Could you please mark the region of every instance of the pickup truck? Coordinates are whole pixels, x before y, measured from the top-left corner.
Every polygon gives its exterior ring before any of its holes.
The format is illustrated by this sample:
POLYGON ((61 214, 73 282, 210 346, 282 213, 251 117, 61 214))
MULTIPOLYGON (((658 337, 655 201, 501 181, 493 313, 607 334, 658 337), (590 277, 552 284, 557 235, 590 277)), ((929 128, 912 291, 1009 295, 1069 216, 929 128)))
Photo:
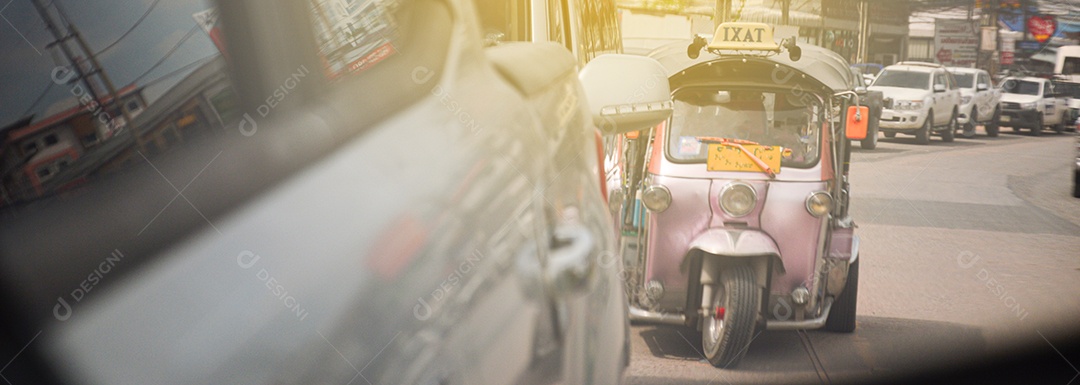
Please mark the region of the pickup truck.
POLYGON ((1002 97, 1000 124, 1004 126, 1011 126, 1015 132, 1020 128, 1027 128, 1031 130, 1032 135, 1038 136, 1046 126, 1053 126, 1055 132, 1062 133, 1065 129, 1066 101, 1054 89, 1050 80, 1033 77, 1011 77, 1003 80, 1001 86, 1004 93, 1002 97))
POLYGON ((1003 90, 992 87, 991 79, 988 72, 980 69, 952 67, 948 69, 957 81, 962 95, 959 111, 958 122, 961 127, 961 135, 965 138, 975 137, 977 125, 983 125, 987 136, 996 137, 999 131, 1000 105, 1003 90))

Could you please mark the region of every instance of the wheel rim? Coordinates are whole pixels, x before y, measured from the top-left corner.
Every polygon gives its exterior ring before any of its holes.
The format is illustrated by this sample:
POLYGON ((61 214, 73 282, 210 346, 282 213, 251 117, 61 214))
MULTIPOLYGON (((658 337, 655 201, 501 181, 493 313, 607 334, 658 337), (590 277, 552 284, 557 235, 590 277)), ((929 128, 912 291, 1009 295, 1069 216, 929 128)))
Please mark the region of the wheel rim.
MULTIPOLYGON (((714 314, 710 314, 706 323, 703 333, 708 337, 705 344, 705 350, 713 354, 718 350, 724 331, 724 320, 718 320, 714 314)), ((714 313, 717 306, 721 306, 727 309, 727 299, 726 292, 722 286, 718 286, 715 292, 710 310, 714 313)))

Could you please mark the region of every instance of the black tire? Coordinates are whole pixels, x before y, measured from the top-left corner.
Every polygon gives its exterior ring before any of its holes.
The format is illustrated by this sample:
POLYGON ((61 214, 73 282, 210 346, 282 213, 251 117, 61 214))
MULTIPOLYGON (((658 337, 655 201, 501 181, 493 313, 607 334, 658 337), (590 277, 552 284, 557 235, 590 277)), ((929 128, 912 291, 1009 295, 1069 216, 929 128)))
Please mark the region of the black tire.
POLYGON ((955 133, 958 128, 958 113, 954 110, 949 122, 946 128, 942 132, 941 137, 943 142, 953 142, 955 137, 955 133))
POLYGON ((871 130, 863 140, 861 140, 861 148, 867 150, 872 150, 877 147, 878 137, 876 130, 871 130))
POLYGON ((895 138, 897 134, 895 133, 897 132, 889 131, 883 131, 885 137, 888 138, 895 138))
POLYGON ((933 122, 933 111, 930 111, 928 114, 923 126, 916 130, 915 137, 916 135, 916 143, 920 145, 925 145, 929 144, 930 140, 930 131, 932 130, 933 122))
POLYGON ((1080 169, 1074 171, 1074 185, 1073 196, 1077 198, 1080 198, 1080 169))
POLYGON ((825 330, 833 332, 850 333, 854 331, 856 327, 856 315, 858 290, 859 260, 849 266, 848 276, 846 284, 843 290, 834 303, 826 321, 825 330))
POLYGON ((1000 108, 996 108, 990 122, 987 122, 984 128, 988 137, 996 137, 999 135, 1000 127, 1000 108))
POLYGON ((1042 114, 1040 113, 1035 125, 1031 130, 1032 135, 1035 136, 1041 136, 1044 125, 1044 118, 1042 114))
POLYGON ((1062 121, 1061 121, 1053 127, 1054 132, 1057 134, 1061 134, 1065 132, 1065 123, 1064 121, 1065 117, 1062 117, 1062 121))
POLYGON ((720 368, 731 368, 737 365, 745 353, 752 339, 761 302, 761 292, 757 286, 755 275, 751 267, 745 264, 738 264, 724 269, 720 275, 720 281, 713 294, 712 309, 721 306, 725 308, 724 320, 718 320, 714 317, 702 318, 702 346, 704 354, 713 366, 720 368))
POLYGON ((974 120, 969 120, 969 122, 964 125, 962 132, 962 137, 969 139, 976 137, 976 125, 974 120))

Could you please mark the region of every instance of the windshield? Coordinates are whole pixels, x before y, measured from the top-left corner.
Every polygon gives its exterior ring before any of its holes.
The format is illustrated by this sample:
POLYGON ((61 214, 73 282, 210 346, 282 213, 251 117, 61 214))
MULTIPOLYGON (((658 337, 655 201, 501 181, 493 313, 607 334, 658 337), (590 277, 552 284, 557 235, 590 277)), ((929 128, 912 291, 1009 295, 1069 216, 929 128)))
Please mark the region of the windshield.
POLYGON ((1040 83, 1036 82, 1011 79, 1004 82, 1002 88, 1004 92, 1008 93, 1026 95, 1039 95, 1040 83))
POLYGON ((952 72, 952 73, 960 88, 974 88, 974 83, 975 75, 971 73, 964 73, 952 72))
POLYGON ((786 92, 766 92, 751 90, 721 90, 710 88, 681 91, 675 95, 675 108, 670 125, 666 148, 669 158, 676 162, 688 163, 705 162, 707 155, 707 147, 699 138, 708 137, 751 141, 768 146, 779 146, 792 151, 781 160, 781 167, 807 168, 816 164, 819 157, 820 135, 824 110, 819 99, 806 93, 799 95, 786 92))
POLYGON ((930 74, 926 72, 919 72, 899 70, 885 70, 875 81, 873 85, 883 87, 897 87, 917 89, 929 89, 930 74))
POLYGON ((1068 97, 1075 98, 1080 98, 1080 83, 1062 82, 1055 82, 1055 90, 1060 93, 1068 97))

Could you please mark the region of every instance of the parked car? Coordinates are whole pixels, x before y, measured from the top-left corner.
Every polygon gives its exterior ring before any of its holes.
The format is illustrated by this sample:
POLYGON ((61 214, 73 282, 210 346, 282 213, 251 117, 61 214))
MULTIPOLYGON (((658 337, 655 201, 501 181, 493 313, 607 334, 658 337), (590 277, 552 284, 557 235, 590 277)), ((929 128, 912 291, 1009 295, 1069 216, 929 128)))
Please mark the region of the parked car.
POLYGON ((1073 82, 1060 79, 1053 81, 1055 90, 1066 100, 1067 109, 1066 116, 1066 128, 1069 130, 1075 130, 1075 125, 1080 119, 1080 83, 1073 82))
POLYGON ((858 70, 853 65, 850 69, 852 73, 852 90, 856 92, 859 96, 859 101, 860 105, 869 107, 869 123, 867 129, 866 137, 860 141, 861 148, 871 150, 876 148, 878 140, 880 123, 880 119, 884 104, 884 97, 882 91, 872 90, 868 90, 866 85, 863 84, 863 77, 858 70))
POLYGON ((976 135, 976 125, 983 125, 987 135, 993 137, 998 135, 999 127, 1001 90, 993 86, 988 72, 982 69, 951 67, 949 69, 960 88, 962 97, 958 121, 961 127, 962 137, 971 138, 976 135))
POLYGON ((1079 198, 1080 198, 1080 120, 1076 124, 1075 130, 1077 134, 1076 137, 1077 140, 1076 145, 1076 158, 1074 172, 1074 185, 1073 196, 1079 198))
POLYGON ((940 134, 943 141, 952 142, 958 124, 961 95, 958 85, 953 77, 943 66, 931 63, 913 62, 902 62, 885 68, 868 90, 883 92, 885 101, 880 123, 880 128, 886 137, 894 137, 898 133, 914 135, 918 144, 928 144, 932 133, 940 134))
POLYGON ((629 360, 628 309, 598 164, 597 127, 613 133, 656 125, 670 115, 670 93, 661 64, 644 57, 605 54, 590 61, 578 78, 578 60, 563 44, 522 42, 484 48, 474 4, 469 0, 370 1, 345 16, 321 2, 278 0, 218 1, 237 120, 213 134, 180 143, 156 154, 129 149, 128 158, 106 177, 91 176, 80 189, 0 213, 0 298, 5 306, 0 343, 6 380, 16 383, 168 384, 619 383, 629 360), (348 66, 331 66, 327 56, 360 32, 331 27, 335 16, 382 27, 379 44, 348 66))
POLYGON ((1001 105, 1001 125, 1012 127, 1015 132, 1020 128, 1028 128, 1034 136, 1038 136, 1045 127, 1052 126, 1055 132, 1060 133, 1064 131, 1066 123, 1065 115, 1067 108, 1065 98, 1061 97, 1054 89, 1051 80, 1035 77, 1011 77, 1003 80, 1001 86, 1003 93, 1001 105))

